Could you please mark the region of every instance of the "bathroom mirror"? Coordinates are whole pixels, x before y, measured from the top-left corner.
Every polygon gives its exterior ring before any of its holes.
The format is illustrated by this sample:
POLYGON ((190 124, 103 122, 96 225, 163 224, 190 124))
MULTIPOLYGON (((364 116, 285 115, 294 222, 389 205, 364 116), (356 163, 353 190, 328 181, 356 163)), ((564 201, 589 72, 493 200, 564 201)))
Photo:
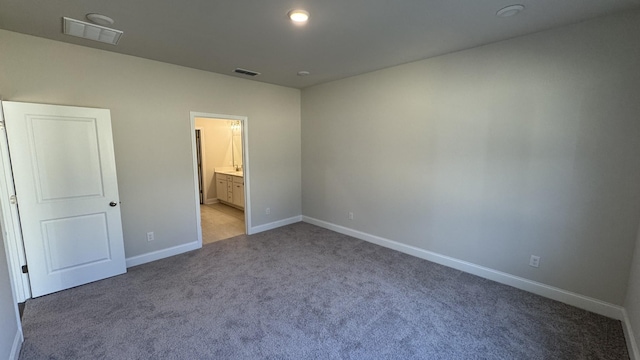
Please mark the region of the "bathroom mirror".
POLYGON ((231 133, 232 161, 234 168, 242 170, 243 163, 242 144, 242 127, 240 121, 232 121, 231 129, 231 133))

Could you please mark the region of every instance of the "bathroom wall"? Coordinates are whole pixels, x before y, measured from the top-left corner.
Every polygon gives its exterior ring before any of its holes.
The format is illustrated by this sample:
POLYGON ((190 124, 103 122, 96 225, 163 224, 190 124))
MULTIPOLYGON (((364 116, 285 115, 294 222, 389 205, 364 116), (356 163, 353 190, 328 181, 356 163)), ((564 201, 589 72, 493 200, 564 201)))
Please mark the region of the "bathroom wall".
POLYGON ((204 172, 205 203, 213 203, 217 198, 215 182, 215 168, 226 167, 232 166, 232 146, 231 127, 232 121, 221 119, 196 118, 196 128, 202 128, 204 155, 204 172))

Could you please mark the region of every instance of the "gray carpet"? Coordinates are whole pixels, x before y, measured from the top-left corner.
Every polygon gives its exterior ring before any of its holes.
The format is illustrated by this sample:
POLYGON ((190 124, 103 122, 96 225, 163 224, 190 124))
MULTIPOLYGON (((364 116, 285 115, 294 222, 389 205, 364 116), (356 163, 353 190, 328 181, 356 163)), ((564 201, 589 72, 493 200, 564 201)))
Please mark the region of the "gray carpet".
POLYGON ((628 359, 620 322, 496 283, 307 224, 300 223, 252 236, 241 236, 207 245, 200 250, 132 268, 127 274, 28 301, 23 321, 25 340, 19 359, 431 359, 628 359))

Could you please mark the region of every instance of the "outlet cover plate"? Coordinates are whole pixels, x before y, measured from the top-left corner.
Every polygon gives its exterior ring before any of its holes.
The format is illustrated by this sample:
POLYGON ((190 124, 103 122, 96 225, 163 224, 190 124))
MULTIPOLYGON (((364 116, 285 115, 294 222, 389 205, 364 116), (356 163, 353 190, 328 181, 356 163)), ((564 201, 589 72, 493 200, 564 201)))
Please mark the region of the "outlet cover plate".
POLYGON ((540 261, 540 257, 535 255, 531 255, 529 265, 533 267, 538 268, 539 266, 540 261))

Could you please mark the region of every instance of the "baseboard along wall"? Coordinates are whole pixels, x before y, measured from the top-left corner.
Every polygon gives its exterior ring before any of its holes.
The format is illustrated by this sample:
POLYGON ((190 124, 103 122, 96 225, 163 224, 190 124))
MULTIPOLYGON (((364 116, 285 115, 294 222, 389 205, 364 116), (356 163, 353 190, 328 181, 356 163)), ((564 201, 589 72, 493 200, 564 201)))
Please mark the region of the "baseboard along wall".
POLYGON ((412 246, 338 225, 314 218, 303 216, 303 221, 318 226, 343 234, 398 251, 462 271, 491 280, 518 288, 541 296, 555 300, 605 316, 619 320, 624 320, 623 308, 619 306, 541 283, 533 281, 461 260, 412 246))
POLYGON ((638 346, 634 332, 631 326, 631 323, 627 313, 626 309, 623 309, 623 315, 624 319, 622 320, 623 324, 623 328, 628 350, 629 352, 630 360, 640 360, 640 350, 638 346))
MULTIPOLYGON (((199 249, 203 246, 197 241, 175 246, 165 249, 154 251, 144 254, 130 257, 125 260, 128 268, 135 266, 144 264, 149 262, 166 258, 172 256, 199 249)), ((266 224, 250 227, 248 235, 254 234, 292 224, 302 221, 302 216, 295 216, 287 219, 279 220, 266 224)))
POLYGON ((362 240, 395 250, 433 262, 507 285, 592 312, 621 321, 631 360, 640 360, 640 354, 626 310, 620 306, 558 288, 464 261, 377 236, 307 216, 302 216, 302 221, 362 240))
MULTIPOLYGON (((127 268, 139 265, 190 251, 195 250, 201 247, 200 242, 196 241, 144 254, 126 258, 126 266, 127 268)), ((252 227, 249 230, 248 235, 254 234, 273 229, 295 223, 302 221, 302 216, 295 216, 293 217, 265 224, 252 227)))
POLYGON ((289 218, 269 223, 252 227, 249 230, 248 235, 250 235, 277 228, 295 223, 302 221, 302 216, 295 216, 289 218))
MULTIPOLYGON (((526 291, 611 318, 622 321, 625 336, 631 360, 640 360, 640 353, 625 309, 620 306, 544 284, 454 258, 356 230, 314 218, 300 215, 249 228, 248 236, 254 234, 288 225, 302 221, 330 230, 423 259, 517 288, 526 291)), ((198 241, 177 246, 125 259, 128 268, 200 248, 198 241)))
POLYGON ((18 360, 23 341, 23 335, 19 328, 16 333, 12 347, 11 352, 9 355, 9 360, 18 360))
POLYGON ((153 261, 158 260, 183 253, 194 250, 198 249, 202 246, 198 241, 194 241, 189 243, 176 246, 132 257, 126 258, 126 266, 127 268, 139 265, 153 261))

